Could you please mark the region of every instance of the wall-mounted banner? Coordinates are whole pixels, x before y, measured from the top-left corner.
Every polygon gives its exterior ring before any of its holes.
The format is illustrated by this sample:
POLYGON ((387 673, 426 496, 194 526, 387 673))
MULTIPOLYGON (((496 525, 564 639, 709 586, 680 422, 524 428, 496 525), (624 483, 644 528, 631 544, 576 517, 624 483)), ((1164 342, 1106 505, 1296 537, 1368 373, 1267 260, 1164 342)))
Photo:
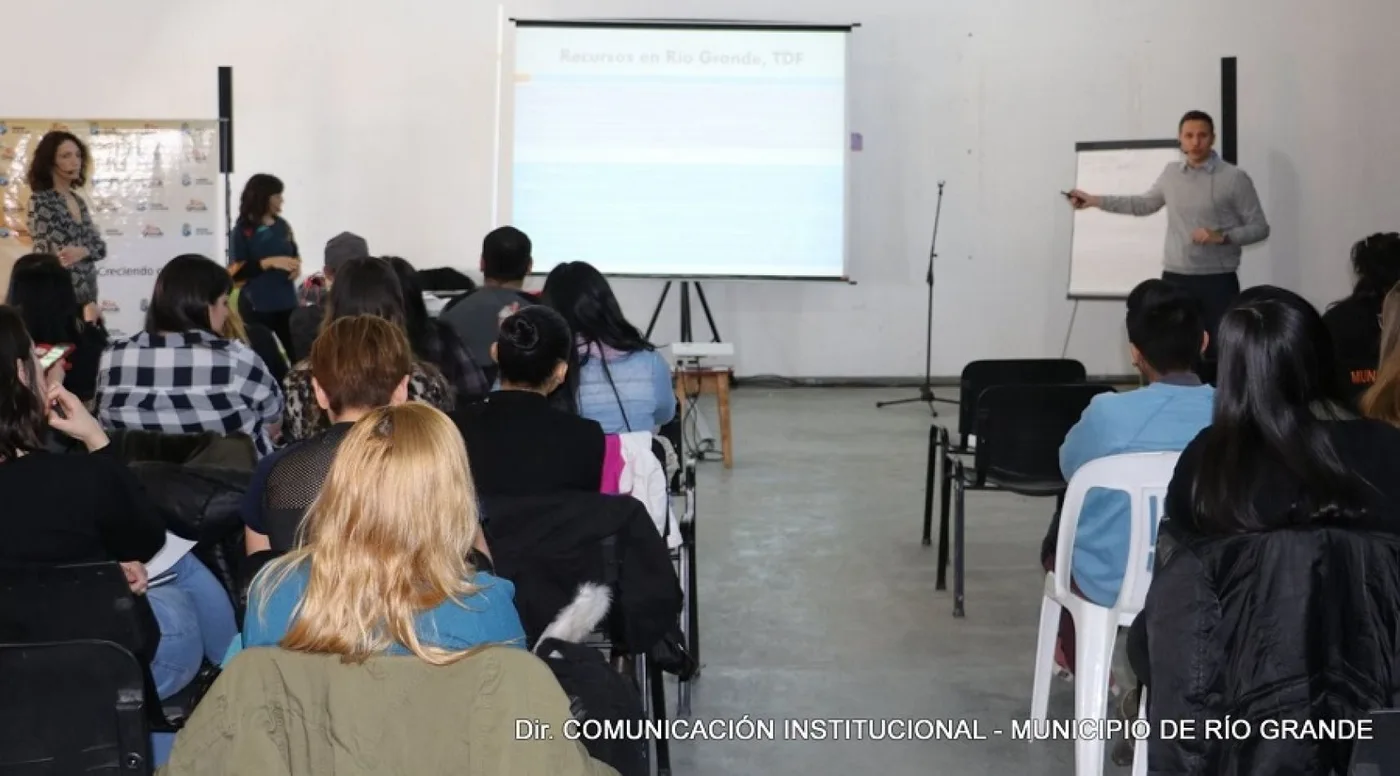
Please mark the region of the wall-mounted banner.
POLYGON ((107 245, 107 259, 98 263, 98 296, 109 331, 115 338, 131 335, 141 330, 157 272, 174 256, 189 253, 218 257, 218 135, 216 121, 0 119, 0 257, 3 276, 18 257, 33 251, 27 220, 30 193, 25 179, 33 154, 44 134, 55 129, 67 130, 83 140, 92 155, 91 179, 79 193, 86 201, 107 245))

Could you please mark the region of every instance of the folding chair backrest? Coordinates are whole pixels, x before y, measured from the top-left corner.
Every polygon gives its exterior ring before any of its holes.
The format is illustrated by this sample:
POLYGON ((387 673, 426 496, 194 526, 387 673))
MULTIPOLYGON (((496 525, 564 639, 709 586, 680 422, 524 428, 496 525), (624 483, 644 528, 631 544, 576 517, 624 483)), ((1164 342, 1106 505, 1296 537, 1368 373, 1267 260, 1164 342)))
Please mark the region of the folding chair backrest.
POLYGON ((1353 745, 1350 767, 1347 773, 1351 776, 1382 776, 1400 772, 1400 710, 1386 709, 1373 712, 1369 715, 1370 735, 1360 735, 1353 745))
POLYGON ((38 774, 107 774, 133 776, 151 773, 142 668, 129 651, 107 641, 68 641, 32 644, 0 644, 0 768, 0 776, 30 776, 38 774))
POLYGON ((1031 384, 1066 384, 1083 383, 1086 379, 1086 370, 1081 362, 1071 359, 1008 359, 1004 360, 982 360, 970 362, 962 371, 960 383, 958 432, 960 436, 960 449, 967 449, 969 435, 973 434, 976 415, 981 395, 988 388, 1000 385, 1031 384))
POLYGON ((154 654, 156 644, 148 644, 146 624, 120 567, 116 562, 45 566, 0 566, 0 643, 31 643, 97 639, 111 642, 137 656, 154 654))
POLYGON ((1056 595, 1068 596, 1074 545, 1079 517, 1088 492, 1093 489, 1105 489, 1127 493, 1131 507, 1128 561, 1115 608, 1122 619, 1129 621, 1141 611, 1152 577, 1157 529, 1162 518, 1166 491, 1181 453, 1174 451, 1124 454, 1099 458, 1080 467, 1070 482, 1062 508, 1055 564, 1056 595))
POLYGON ((1071 385, 999 385, 986 389, 979 398, 974 432, 977 436, 974 469, 978 486, 984 485, 988 476, 1004 482, 1042 482, 1060 480, 1059 450, 1068 432, 1078 420, 1093 397, 1113 390, 1111 386, 1082 383, 1071 385))

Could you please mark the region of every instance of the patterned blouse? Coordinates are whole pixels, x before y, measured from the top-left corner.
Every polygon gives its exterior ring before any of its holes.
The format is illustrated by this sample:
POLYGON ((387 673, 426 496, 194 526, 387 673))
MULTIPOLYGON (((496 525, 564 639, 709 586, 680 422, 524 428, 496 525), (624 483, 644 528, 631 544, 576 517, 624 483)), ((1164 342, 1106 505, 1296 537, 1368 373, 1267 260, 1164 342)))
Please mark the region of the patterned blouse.
POLYGON ((97 269, 94 263, 106 258, 106 245, 92 218, 87 204, 81 196, 74 195, 81 217, 80 221, 74 220, 63 194, 54 189, 33 192, 29 204, 28 227, 33 239, 35 252, 57 255, 64 247, 79 246, 88 250, 88 256, 70 268, 79 305, 97 301, 97 269))
MULTIPOLYGON (((309 361, 302 361, 293 367, 284 381, 286 408, 282 431, 282 442, 286 444, 306 439, 331 427, 330 419, 315 401, 309 361)), ((407 389, 407 400, 426 403, 444 412, 451 412, 456 406, 455 390, 437 368, 426 362, 415 360, 407 389)))

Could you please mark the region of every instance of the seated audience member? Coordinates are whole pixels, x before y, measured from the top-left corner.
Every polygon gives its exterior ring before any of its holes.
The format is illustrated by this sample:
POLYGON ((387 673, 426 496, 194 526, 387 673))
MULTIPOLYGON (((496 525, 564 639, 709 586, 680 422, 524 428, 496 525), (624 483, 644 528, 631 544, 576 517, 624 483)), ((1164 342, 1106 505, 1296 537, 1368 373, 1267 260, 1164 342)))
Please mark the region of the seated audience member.
POLYGON ((74 348, 66 358, 63 386, 84 402, 92 401, 95 391, 99 362, 109 339, 96 303, 80 307, 73 286, 71 274, 54 255, 30 254, 19 259, 13 268, 6 302, 20 311, 30 335, 37 344, 43 346, 69 345, 74 348))
POLYGON ((224 434, 240 432, 252 437, 261 456, 271 452, 284 400, 268 368, 250 347, 215 334, 223 329, 229 312, 227 304, 231 283, 227 270, 206 257, 186 253, 171 260, 158 274, 146 318, 145 330, 131 338, 113 343, 101 359, 96 396, 99 418, 106 428, 126 428, 178 433, 209 431, 224 434))
POLYGON ((245 322, 235 306, 229 306, 225 323, 219 334, 228 340, 240 342, 252 349, 264 363, 273 379, 279 386, 285 378, 289 368, 282 345, 272 330, 264 325, 245 322))
POLYGON ((386 257, 398 276, 404 299, 406 332, 416 357, 437 367, 454 389, 456 406, 461 407, 480 400, 490 391, 490 385, 483 371, 452 327, 429 316, 419 273, 405 259, 398 257, 386 257))
POLYGON ((484 238, 480 263, 484 282, 482 287, 474 291, 442 314, 442 320, 453 328, 467 346, 476 362, 484 367, 492 363, 490 353, 500 325, 505 318, 532 302, 523 291, 524 280, 533 268, 531 242, 527 235, 514 227, 506 226, 493 231, 484 238))
MULTIPOLYGON (((1400 482, 1393 473, 1400 456, 1400 429, 1351 415, 1322 318, 1306 300, 1280 288, 1258 287, 1245 291, 1219 328, 1219 380, 1212 423, 1185 448, 1168 490, 1153 582, 1128 644, 1134 671, 1149 687, 1150 719, 1245 719, 1258 731, 1261 720, 1354 719, 1391 703, 1398 691, 1394 623, 1400 595, 1400 482)), ((1328 773, 1345 771, 1348 745, 1315 739, 1261 740, 1234 741, 1153 741, 1149 751, 1153 773, 1279 773, 1288 772, 1328 773)))
POLYGON ((1367 417, 1385 422, 1393 426, 1400 427, 1400 285, 1386 293, 1381 318, 1381 335, 1378 366, 1374 383, 1362 394, 1359 404, 1362 414, 1367 417))
POLYGON ((354 423, 378 407, 402 404, 406 400, 413 359, 404 332, 386 320, 368 314, 337 319, 313 344, 309 364, 315 401, 333 423, 326 431, 283 448, 261 461, 245 497, 242 510, 247 532, 245 545, 249 556, 269 549, 279 554, 292 549, 304 516, 319 493, 340 444, 354 423))
MULTIPOLYGON (((377 257, 350 260, 338 270, 328 298, 323 330, 342 318, 360 315, 373 315, 388 321, 407 334, 403 296, 397 275, 390 263, 377 257)), ((331 421, 315 401, 310 364, 304 359, 293 367, 284 382, 287 404, 284 426, 284 441, 291 442, 305 439, 330 427, 331 421)), ((455 393, 443 374, 433 364, 415 358, 408 388, 408 401, 421 401, 448 413, 455 408, 455 393)))
POLYGON ((166 527, 136 478, 109 450, 109 438, 82 403, 55 378, 61 366, 43 375, 21 318, 13 308, 0 307, 0 390, 7 399, 0 403, 0 499, 4 502, 5 541, 0 543, 0 564, 64 564, 120 561, 156 648, 153 654, 138 657, 149 663, 158 694, 165 698, 184 688, 197 675, 204 657, 220 658, 236 632, 231 603, 207 568, 190 554, 175 564, 173 583, 149 588, 145 564, 158 553, 166 540, 166 527), (43 450, 42 439, 52 430, 79 441, 89 453, 56 454, 43 450))
POLYGON ((303 360, 309 356, 312 344, 319 333, 325 314, 324 301, 338 271, 347 262, 353 259, 367 258, 371 255, 366 242, 362 237, 349 232, 342 232, 328 241, 324 250, 324 263, 322 271, 307 279, 299 292, 299 307, 292 312, 289 324, 292 342, 288 356, 293 363, 303 360))
POLYGON ((244 647, 277 646, 293 651, 339 655, 354 663, 382 654, 414 655, 435 666, 451 663, 488 644, 526 646, 511 582, 475 567, 468 554, 489 554, 478 520, 477 501, 466 453, 456 428, 440 411, 412 401, 399 406, 377 408, 355 423, 342 441, 319 496, 305 517, 304 540, 296 549, 266 566, 251 584, 244 633, 244 647))
POLYGON ((1353 398, 1358 398, 1375 380, 1381 341, 1380 319, 1384 297, 1400 280, 1400 233, 1378 233, 1356 243, 1352 248, 1351 259, 1355 280, 1352 293, 1326 310, 1323 319, 1330 333, 1336 359, 1353 398))
MULTIPOLYGON (((1183 449, 1210 421, 1214 390, 1201 382, 1194 370, 1208 340, 1196 302, 1172 285, 1158 278, 1139 283, 1127 300, 1127 326, 1131 361, 1147 385, 1137 390, 1096 396, 1067 436, 1060 450, 1062 473, 1068 482, 1081 467, 1094 459, 1126 453, 1176 451, 1183 449)), ((1095 490, 1088 493, 1078 518, 1072 566, 1072 583, 1079 594, 1100 606, 1112 606, 1117 599, 1128 560, 1131 504, 1125 491, 1095 490)), ((1074 623, 1067 610, 1062 616, 1057 660, 1064 669, 1074 671, 1074 623)), ((1054 568, 1060 516, 1056 515, 1042 545, 1042 564, 1048 572, 1054 568)))
POLYGON ((561 313, 576 338, 578 367, 569 371, 566 386, 579 414, 598 421, 606 434, 655 430, 675 417, 677 405, 670 367, 664 358, 623 315, 617 300, 603 275, 584 261, 559 264, 547 277, 541 297, 543 303, 561 313))
POLYGON ((598 492, 602 481, 606 439, 599 423, 550 406, 547 396, 566 380, 572 340, 567 324, 557 312, 544 306, 529 306, 506 318, 501 325, 497 342, 492 345, 492 357, 500 365, 500 389, 491 393, 484 402, 461 409, 454 416, 464 439, 477 490, 482 495, 538 495, 562 491, 598 492))

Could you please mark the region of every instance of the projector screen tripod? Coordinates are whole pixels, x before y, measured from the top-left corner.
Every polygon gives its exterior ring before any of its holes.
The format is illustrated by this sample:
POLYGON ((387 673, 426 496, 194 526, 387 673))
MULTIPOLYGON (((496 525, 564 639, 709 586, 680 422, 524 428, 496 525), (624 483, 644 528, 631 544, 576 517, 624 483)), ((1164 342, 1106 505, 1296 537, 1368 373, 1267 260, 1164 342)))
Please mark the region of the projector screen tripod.
POLYGON ((936 250, 945 182, 940 180, 937 184, 937 198, 933 233, 926 276, 927 294, 927 316, 925 354, 926 358, 924 380, 919 390, 919 396, 876 403, 877 408, 920 402, 928 403, 931 414, 936 417, 938 414, 933 404, 940 401, 955 405, 956 401, 935 398, 931 383, 931 363, 933 320, 934 274, 934 266, 937 255, 936 250))
MULTIPOLYGON (((694 342, 691 311, 690 288, 692 281, 681 280, 679 293, 680 301, 680 342, 694 342)), ((698 281, 694 281, 695 290, 711 333, 711 342, 717 343, 722 342, 702 287, 698 281)), ((672 280, 666 280, 644 336, 649 341, 672 286, 672 280)))

